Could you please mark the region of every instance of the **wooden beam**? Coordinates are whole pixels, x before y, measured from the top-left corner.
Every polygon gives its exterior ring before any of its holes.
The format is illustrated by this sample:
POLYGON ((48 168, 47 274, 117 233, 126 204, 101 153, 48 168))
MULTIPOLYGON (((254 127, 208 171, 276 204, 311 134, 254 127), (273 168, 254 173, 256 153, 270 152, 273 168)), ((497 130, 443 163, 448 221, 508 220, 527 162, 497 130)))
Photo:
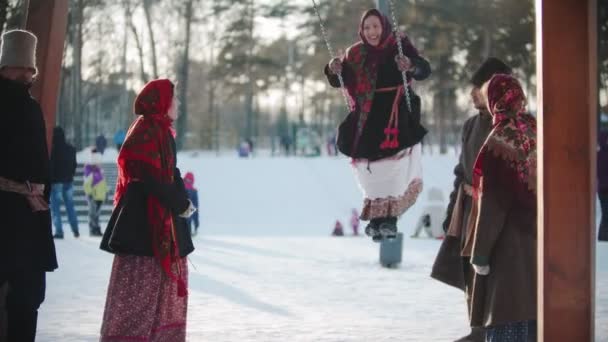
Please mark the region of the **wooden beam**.
POLYGON ((597 93, 597 63, 596 0, 536 0, 537 64, 539 113, 538 208, 539 245, 538 252, 538 279, 539 341, 594 341, 595 261, 595 181, 597 93))
POLYGON ((61 64, 63 56, 63 50, 67 26, 68 4, 68 0, 30 0, 29 10, 26 29, 32 32, 38 37, 37 56, 37 65, 39 72, 35 83, 32 90, 32 94, 40 102, 45 118, 47 133, 47 140, 50 154, 50 147, 52 136, 52 131, 55 125, 55 116, 60 86, 61 64))

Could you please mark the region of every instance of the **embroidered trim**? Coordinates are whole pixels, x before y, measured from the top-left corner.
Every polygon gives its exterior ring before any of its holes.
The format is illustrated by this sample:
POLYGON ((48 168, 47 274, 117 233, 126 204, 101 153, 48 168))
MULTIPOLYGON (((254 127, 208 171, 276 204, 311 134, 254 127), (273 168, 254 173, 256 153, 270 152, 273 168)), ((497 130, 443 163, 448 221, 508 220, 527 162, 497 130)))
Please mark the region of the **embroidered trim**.
POLYGON ((423 184, 422 179, 417 178, 411 181, 403 195, 397 197, 391 196, 384 198, 370 199, 366 198, 364 201, 364 206, 360 218, 366 221, 376 218, 389 217, 398 217, 407 211, 416 201, 423 188, 423 184))

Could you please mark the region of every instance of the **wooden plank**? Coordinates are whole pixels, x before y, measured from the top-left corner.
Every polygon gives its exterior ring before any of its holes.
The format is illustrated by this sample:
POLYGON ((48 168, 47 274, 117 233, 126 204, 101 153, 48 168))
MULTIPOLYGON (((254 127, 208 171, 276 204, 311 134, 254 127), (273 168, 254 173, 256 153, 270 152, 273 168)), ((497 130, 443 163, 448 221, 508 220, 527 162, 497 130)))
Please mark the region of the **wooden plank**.
POLYGON ((594 341, 595 261, 595 186, 597 91, 597 63, 596 0, 536 0, 538 97, 539 109, 539 169, 538 218, 539 230, 538 269, 539 341, 594 341))
POLYGON ((47 133, 47 141, 49 145, 49 154, 53 128, 55 125, 55 116, 60 87, 61 64, 63 56, 63 50, 67 26, 68 4, 68 0, 30 0, 29 10, 26 29, 32 32, 38 37, 37 58, 37 65, 39 72, 36 83, 34 85, 32 91, 33 96, 40 102, 45 118, 47 133))

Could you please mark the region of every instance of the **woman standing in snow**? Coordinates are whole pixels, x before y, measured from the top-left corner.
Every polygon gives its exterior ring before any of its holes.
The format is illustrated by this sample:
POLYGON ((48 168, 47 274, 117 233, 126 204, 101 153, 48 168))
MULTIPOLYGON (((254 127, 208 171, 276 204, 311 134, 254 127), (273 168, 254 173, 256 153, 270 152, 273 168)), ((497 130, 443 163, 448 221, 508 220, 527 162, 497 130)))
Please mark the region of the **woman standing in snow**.
POLYGON ((411 112, 405 100, 402 72, 406 72, 408 83, 413 79, 422 80, 428 77, 431 71, 428 61, 421 57, 407 37, 401 37, 404 56, 399 55, 397 42, 387 18, 374 8, 365 12, 361 19, 359 30, 360 41, 348 48, 343 59, 333 58, 325 68, 325 73, 332 87, 340 87, 338 74, 342 75, 350 102, 351 112, 339 127, 338 146, 341 152, 351 157, 357 179, 365 197, 360 219, 370 221, 365 230, 366 234, 372 236, 375 241, 395 237, 397 230, 397 218, 413 205, 422 189, 421 141, 427 131, 420 124, 420 99, 408 85, 411 102, 411 112))
POLYGON ((466 237, 462 254, 470 258, 475 274, 472 292, 467 299, 469 303, 471 326, 484 326, 487 330, 486 342, 519 342, 536 341, 537 293, 536 228, 537 213, 536 170, 536 119, 525 112, 525 96, 519 82, 510 75, 497 74, 481 88, 492 118, 492 129, 477 156, 473 171, 473 204, 470 219, 465 229, 466 237))
POLYGON ((194 250, 185 219, 192 213, 192 205, 188 199, 183 181, 176 166, 176 151, 172 123, 177 117, 178 102, 175 97, 174 86, 169 80, 162 79, 148 82, 135 100, 134 113, 139 116, 131 126, 118 157, 118 176, 115 198, 115 207, 101 244, 102 249, 116 254, 112 268, 101 332, 101 341, 135 340, 152 341, 186 341, 187 283, 188 272, 186 256, 194 250))

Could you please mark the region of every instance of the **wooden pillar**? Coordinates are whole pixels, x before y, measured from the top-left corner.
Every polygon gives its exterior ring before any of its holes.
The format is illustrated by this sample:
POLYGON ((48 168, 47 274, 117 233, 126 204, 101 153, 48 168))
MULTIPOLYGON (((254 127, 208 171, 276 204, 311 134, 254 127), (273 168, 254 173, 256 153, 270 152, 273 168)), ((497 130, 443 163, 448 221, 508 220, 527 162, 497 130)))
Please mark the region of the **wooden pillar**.
POLYGON ((597 93, 597 63, 596 0, 536 0, 538 100, 539 105, 538 122, 539 159, 538 222, 539 232, 538 267, 539 341, 594 341, 595 261, 595 181, 597 93))
POLYGON ((38 75, 32 91, 33 96, 40 102, 45 118, 47 133, 47 140, 49 148, 49 154, 53 128, 55 125, 55 116, 60 87, 61 64, 63 56, 63 50, 67 26, 68 4, 68 0, 30 0, 29 10, 26 29, 32 32, 38 37, 37 58, 38 75))

